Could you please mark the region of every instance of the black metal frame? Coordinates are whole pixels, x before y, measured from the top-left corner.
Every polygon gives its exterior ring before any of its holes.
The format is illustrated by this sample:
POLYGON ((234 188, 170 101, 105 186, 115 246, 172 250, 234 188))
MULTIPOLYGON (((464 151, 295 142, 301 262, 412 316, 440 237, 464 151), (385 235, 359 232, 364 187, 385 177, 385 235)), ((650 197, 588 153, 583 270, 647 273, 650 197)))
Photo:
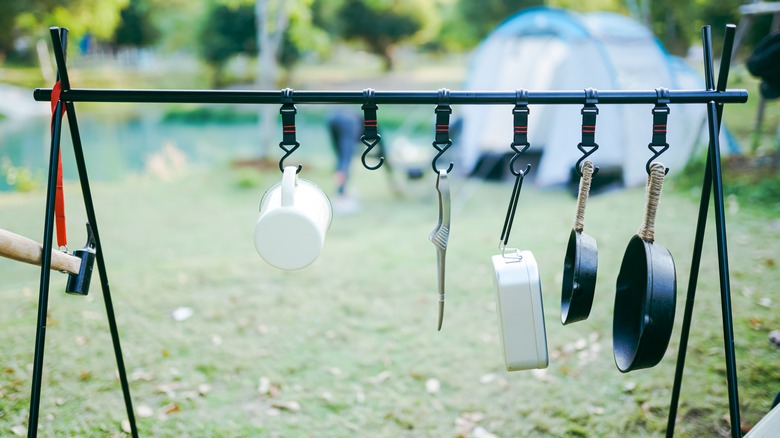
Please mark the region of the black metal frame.
MULTIPOLYGON (((668 90, 668 102, 674 104, 706 104, 708 108, 709 146, 703 184, 686 305, 666 436, 673 436, 691 321, 711 191, 714 199, 718 250, 724 347, 726 359, 731 429, 732 438, 741 436, 740 428, 738 392, 726 240, 726 232, 720 159, 719 131, 724 103, 745 103, 748 97, 747 90, 726 90, 735 30, 735 26, 728 25, 717 84, 715 88, 710 27, 706 25, 702 31, 706 90, 668 90)), ((218 103, 229 104, 280 104, 283 92, 275 91, 169 90, 134 90, 72 89, 70 85, 65 59, 68 29, 52 27, 50 31, 62 90, 54 115, 48 177, 43 244, 44 249, 52 246, 57 165, 62 125, 61 107, 65 106, 87 215, 94 232, 101 285, 132 437, 138 436, 113 307, 98 228, 77 121, 74 102, 218 103)), ((43 251, 33 372, 28 428, 28 438, 37 436, 42 376, 51 261, 51 251, 43 251)), ((364 104, 364 91, 299 91, 283 90, 297 104, 364 104)), ((374 104, 440 104, 440 91, 375 91, 372 97, 374 104)), ((516 105, 518 97, 515 90, 504 92, 453 91, 449 93, 449 104, 499 104, 516 105)), ((588 90, 573 91, 527 91, 524 95, 526 104, 587 104, 588 90)), ((598 104, 657 104, 658 90, 612 91, 598 90, 598 104)), ((51 101, 51 88, 34 90, 34 100, 51 101)))

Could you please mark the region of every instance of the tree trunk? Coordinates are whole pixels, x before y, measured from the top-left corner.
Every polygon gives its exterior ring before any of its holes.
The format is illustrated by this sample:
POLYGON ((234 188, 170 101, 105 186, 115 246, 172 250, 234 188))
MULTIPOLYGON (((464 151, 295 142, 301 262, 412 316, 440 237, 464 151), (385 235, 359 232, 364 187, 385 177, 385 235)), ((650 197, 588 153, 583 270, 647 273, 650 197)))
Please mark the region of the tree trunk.
MULTIPOLYGON (((272 0, 256 0, 255 11, 257 30, 258 54, 256 84, 260 90, 271 90, 277 87, 278 66, 277 55, 282 35, 288 24, 288 18, 285 0, 279 0, 275 2, 276 8, 276 15, 272 24, 269 19, 269 4, 272 0)), ((267 158, 269 154, 269 146, 274 143, 274 128, 276 119, 275 115, 277 109, 272 105, 261 105, 258 112, 259 120, 259 158, 267 158)))

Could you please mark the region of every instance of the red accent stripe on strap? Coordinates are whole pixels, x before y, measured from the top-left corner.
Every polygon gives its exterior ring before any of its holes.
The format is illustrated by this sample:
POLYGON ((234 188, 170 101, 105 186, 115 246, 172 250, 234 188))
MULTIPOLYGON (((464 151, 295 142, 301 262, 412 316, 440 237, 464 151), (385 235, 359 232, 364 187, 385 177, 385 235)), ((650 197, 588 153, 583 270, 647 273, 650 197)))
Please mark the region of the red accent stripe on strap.
MULTIPOLYGON (((67 246, 67 236, 64 199, 63 182, 62 157, 62 153, 60 148, 58 155, 57 174, 54 209, 57 241, 59 247, 67 246)), ((53 128, 54 118, 65 114, 64 102, 61 107, 61 115, 55 114, 57 105, 60 100, 61 90, 61 84, 58 80, 52 88, 51 99, 51 104, 52 118, 50 126, 50 131, 53 136, 53 128)))

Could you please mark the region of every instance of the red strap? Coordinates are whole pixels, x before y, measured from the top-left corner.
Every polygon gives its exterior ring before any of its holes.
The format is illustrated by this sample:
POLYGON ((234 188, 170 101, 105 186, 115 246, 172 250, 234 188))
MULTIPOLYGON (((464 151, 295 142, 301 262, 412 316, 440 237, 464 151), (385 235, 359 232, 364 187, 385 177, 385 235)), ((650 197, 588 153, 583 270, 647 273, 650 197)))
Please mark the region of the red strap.
MULTIPOLYGON (((67 247, 67 239, 63 185, 62 154, 60 149, 58 154, 57 175, 55 198, 55 220, 57 235, 57 243, 59 248, 67 247)), ((51 99, 52 120, 50 130, 53 129, 54 118, 65 114, 65 107, 62 106, 60 115, 55 114, 57 105, 60 99, 61 89, 61 84, 58 80, 52 88, 51 99)))

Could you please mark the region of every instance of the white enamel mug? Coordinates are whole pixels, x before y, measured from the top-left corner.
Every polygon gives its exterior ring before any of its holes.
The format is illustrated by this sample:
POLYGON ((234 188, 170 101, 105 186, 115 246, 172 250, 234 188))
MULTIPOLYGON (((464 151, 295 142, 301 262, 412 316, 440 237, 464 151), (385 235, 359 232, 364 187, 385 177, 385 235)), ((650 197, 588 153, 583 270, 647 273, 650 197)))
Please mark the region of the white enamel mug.
POLYGON ((295 166, 289 166, 284 169, 282 181, 269 188, 261 199, 260 212, 255 225, 254 237, 255 247, 259 255, 270 265, 283 270, 296 270, 308 266, 317 259, 323 248, 326 232, 332 222, 332 207, 329 199, 319 187, 310 181, 298 178, 295 166))

